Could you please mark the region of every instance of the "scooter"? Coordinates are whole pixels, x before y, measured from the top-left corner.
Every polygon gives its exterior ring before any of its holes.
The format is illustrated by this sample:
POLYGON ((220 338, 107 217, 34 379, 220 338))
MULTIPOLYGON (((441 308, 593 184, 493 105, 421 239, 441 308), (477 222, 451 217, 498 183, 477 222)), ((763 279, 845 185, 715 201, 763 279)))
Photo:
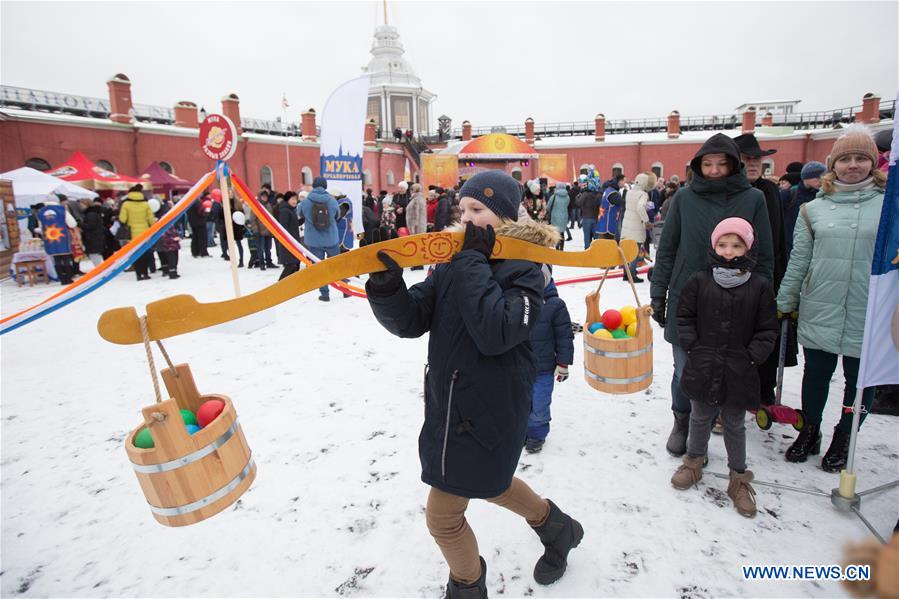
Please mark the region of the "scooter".
POLYGON ((777 378, 775 396, 775 404, 768 406, 760 406, 755 415, 757 425, 763 430, 769 430, 774 422, 791 425, 798 431, 803 428, 806 420, 802 410, 782 405, 783 376, 788 335, 789 317, 782 319, 777 378))

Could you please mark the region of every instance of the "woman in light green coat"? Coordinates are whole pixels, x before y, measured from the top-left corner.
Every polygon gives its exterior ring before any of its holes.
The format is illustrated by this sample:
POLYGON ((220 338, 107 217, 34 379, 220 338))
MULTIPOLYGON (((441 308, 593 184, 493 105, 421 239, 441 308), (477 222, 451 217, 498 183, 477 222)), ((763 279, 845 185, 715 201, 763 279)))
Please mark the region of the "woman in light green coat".
MULTIPOLYGON (((828 163, 829 170, 822 178, 822 189, 813 201, 803 205, 794 231, 792 252, 777 298, 778 311, 785 315, 798 313, 798 341, 803 347, 805 360, 802 387, 802 407, 806 422, 797 439, 786 452, 786 460, 793 462, 805 462, 809 454, 816 455, 820 452, 821 437, 820 426, 832 376, 841 355, 846 383, 843 396, 843 406, 852 406, 855 398, 874 246, 883 200, 886 175, 876 168, 877 149, 867 129, 853 126, 835 142, 828 163)), ((844 411, 834 433, 830 447, 822 460, 822 468, 829 472, 839 472, 847 462, 852 414, 844 411)), ((873 387, 863 392, 863 404, 867 410, 873 401, 873 387)))

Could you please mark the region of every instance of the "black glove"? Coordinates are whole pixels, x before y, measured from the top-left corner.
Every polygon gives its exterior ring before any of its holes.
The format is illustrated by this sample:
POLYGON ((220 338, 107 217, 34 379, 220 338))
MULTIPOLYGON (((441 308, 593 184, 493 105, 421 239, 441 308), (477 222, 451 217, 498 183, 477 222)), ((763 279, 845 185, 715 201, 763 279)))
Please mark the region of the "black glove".
POLYGON ((666 324, 666 298, 652 298, 650 304, 653 312, 652 317, 660 326, 664 327, 666 324))
POLYGON ((377 252, 377 256, 387 268, 387 270, 370 273, 366 286, 366 290, 368 294, 378 296, 390 296, 397 292, 403 283, 403 270, 384 250, 377 252))
POLYGON ((480 253, 489 259, 492 253, 493 247, 495 243, 495 233, 492 226, 488 224, 486 228, 477 227, 469 221, 466 226, 464 239, 462 247, 462 251, 469 250, 474 250, 480 253))

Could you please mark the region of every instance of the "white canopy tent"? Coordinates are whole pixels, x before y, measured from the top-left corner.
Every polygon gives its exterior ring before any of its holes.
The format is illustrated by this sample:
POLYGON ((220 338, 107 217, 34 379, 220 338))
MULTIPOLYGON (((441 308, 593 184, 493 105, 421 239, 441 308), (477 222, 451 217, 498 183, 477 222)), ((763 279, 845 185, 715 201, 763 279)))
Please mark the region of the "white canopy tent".
POLYGON ((17 207, 26 209, 36 203, 42 202, 48 199, 49 194, 55 193, 64 194, 70 199, 95 198, 98 194, 92 191, 29 167, 22 167, 17 169, 0 174, 0 179, 11 181, 17 207))

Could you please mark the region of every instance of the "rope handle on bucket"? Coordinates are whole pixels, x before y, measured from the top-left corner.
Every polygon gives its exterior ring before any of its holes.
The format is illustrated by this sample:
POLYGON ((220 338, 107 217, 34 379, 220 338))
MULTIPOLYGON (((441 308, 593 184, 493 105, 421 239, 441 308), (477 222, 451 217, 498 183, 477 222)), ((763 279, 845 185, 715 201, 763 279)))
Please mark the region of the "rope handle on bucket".
MULTIPOLYGON (((622 261, 621 264, 626 274, 630 286, 634 295, 637 307, 642 307, 640 299, 634 283, 632 274, 623 251, 619 246, 617 250, 622 261)), ((599 294, 611 268, 612 267, 606 267, 601 278, 596 291, 597 295, 599 294)))
MULTIPOLYGON (((157 403, 162 403, 162 398, 154 360, 149 341, 149 335, 146 320, 146 315, 140 318, 140 327, 153 385, 157 403)), ((161 352, 171 371, 177 376, 179 376, 167 352, 160 341, 158 339, 156 342, 161 352)), ((152 414, 154 421, 160 422, 165 420, 165 414, 158 412, 152 414)))

